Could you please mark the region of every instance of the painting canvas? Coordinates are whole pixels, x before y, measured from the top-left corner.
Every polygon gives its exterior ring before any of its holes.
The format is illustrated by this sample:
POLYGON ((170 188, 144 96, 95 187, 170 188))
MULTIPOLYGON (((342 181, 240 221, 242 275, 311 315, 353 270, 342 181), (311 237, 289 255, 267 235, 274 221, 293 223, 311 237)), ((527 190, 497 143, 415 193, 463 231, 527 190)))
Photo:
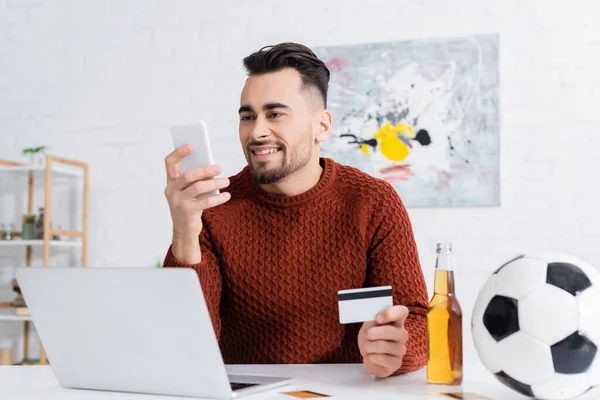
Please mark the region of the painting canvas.
POLYGON ((498 35, 481 35, 465 37, 348 45, 312 48, 331 70, 328 107, 333 116, 333 130, 331 136, 321 147, 322 156, 329 157, 343 164, 353 166, 371 175, 388 181, 397 191, 407 207, 430 206, 493 206, 499 204, 499 172, 498 35))

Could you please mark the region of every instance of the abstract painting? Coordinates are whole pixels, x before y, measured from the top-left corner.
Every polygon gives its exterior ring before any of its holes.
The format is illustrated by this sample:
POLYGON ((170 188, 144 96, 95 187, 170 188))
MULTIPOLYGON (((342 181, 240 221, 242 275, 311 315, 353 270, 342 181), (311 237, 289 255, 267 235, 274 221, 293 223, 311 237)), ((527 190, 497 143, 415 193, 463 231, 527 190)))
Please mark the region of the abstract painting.
POLYGON ((331 135, 321 148, 322 156, 329 157, 343 164, 353 166, 375 177, 387 180, 396 190, 407 207, 430 206, 493 206, 499 204, 499 172, 498 35, 481 35, 465 37, 319 47, 312 48, 327 65, 331 72, 328 100, 328 108, 333 114, 333 129, 331 135))

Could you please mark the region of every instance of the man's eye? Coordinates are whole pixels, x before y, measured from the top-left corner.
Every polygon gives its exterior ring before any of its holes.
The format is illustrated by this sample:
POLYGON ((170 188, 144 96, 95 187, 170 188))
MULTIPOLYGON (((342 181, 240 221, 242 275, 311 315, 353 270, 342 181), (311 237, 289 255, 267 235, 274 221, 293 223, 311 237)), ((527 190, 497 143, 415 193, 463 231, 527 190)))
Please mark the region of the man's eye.
POLYGON ((253 118, 249 115, 245 115, 240 118, 243 121, 248 121, 252 119, 253 118))
POLYGON ((277 117, 282 115, 283 114, 279 113, 273 112, 275 113, 271 113, 270 116, 271 117, 277 117))

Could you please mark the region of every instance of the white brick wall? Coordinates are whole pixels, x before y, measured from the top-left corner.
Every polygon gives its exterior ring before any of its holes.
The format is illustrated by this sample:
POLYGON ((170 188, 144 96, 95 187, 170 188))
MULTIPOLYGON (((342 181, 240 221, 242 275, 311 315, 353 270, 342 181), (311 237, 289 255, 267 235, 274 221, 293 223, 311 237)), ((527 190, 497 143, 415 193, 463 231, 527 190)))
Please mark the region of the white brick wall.
MULTIPOLYGON (((501 177, 501 206, 496 208, 409 209, 427 278, 431 284, 435 241, 452 240, 461 274, 478 274, 482 279, 506 259, 520 251, 552 249, 573 253, 600 267, 600 187, 597 183, 600 121, 597 110, 600 99, 600 30, 596 23, 600 15, 600 2, 595 0, 562 2, 512 0, 508 1, 376 0, 366 7, 364 1, 345 1, 343 7, 336 7, 334 1, 306 0, 301 2, 261 1, 82 1, 0 0, 0 158, 19 159, 23 147, 45 144, 56 154, 90 163, 90 235, 89 266, 150 266, 163 256, 170 239, 170 219, 163 195, 164 181, 163 158, 170 150, 169 123, 199 118, 208 120, 215 146, 215 155, 228 175, 235 173, 245 164, 238 142, 236 112, 244 74, 240 59, 263 45, 289 40, 302 42, 310 46, 465 35, 496 32, 500 33, 501 177)), ((2 175, 0 221, 12 218, 11 198, 2 175)), ((4 258, 4 284, 14 265, 23 262, 19 254, 4 258)), ((460 288, 460 293, 468 310, 477 288, 460 288)), ((0 334, 16 335, 16 328, 0 324, 0 334)))

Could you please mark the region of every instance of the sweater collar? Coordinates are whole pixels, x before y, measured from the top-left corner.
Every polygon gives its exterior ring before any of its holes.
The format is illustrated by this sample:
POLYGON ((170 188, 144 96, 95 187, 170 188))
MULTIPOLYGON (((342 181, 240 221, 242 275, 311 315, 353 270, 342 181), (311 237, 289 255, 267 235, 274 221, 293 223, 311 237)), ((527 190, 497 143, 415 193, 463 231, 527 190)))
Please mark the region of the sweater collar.
POLYGON ((244 174, 253 198, 259 202, 282 207, 288 207, 302 204, 311 201, 324 193, 330 187, 334 180, 336 172, 335 162, 330 158, 320 158, 319 161, 323 169, 323 172, 319 181, 310 189, 298 195, 292 196, 275 195, 265 191, 255 182, 250 173, 248 166, 244 167, 244 174))

